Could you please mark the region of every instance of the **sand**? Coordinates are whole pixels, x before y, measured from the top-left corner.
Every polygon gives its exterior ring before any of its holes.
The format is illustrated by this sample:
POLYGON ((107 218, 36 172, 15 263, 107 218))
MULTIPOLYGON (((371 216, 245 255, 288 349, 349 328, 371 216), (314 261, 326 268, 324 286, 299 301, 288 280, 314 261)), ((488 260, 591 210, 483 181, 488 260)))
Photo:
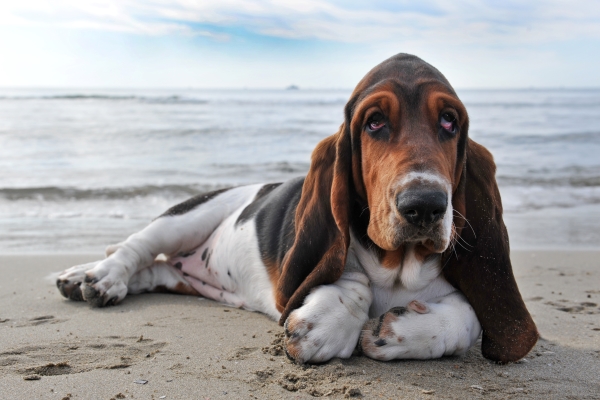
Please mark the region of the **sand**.
POLYGON ((464 356, 425 361, 378 362, 359 356, 315 366, 298 366, 287 360, 280 347, 282 328, 261 314, 225 307, 206 299, 168 294, 147 294, 127 297, 121 305, 104 309, 90 309, 86 304, 68 301, 61 297, 52 282, 44 278, 50 273, 75 264, 98 259, 101 255, 64 255, 0 256, 0 399, 122 399, 251 399, 308 398, 323 396, 333 398, 467 398, 600 399, 600 251, 518 251, 513 253, 513 262, 520 289, 543 337, 535 348, 522 362, 499 366, 482 358, 478 345, 464 356))

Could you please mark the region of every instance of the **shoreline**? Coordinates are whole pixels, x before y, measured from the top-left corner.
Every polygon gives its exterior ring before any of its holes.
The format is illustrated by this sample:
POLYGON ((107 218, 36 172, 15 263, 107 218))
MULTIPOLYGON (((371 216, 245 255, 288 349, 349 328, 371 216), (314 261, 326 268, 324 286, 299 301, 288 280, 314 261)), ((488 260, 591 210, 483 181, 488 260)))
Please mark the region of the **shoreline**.
POLYGON ((73 398, 155 398, 178 399, 207 397, 212 398, 310 398, 322 396, 336 398, 361 395, 365 398, 535 398, 600 398, 600 249, 539 250, 513 250, 511 257, 516 278, 522 295, 540 331, 541 339, 524 361, 506 365, 498 365, 483 359, 478 344, 464 356, 425 361, 403 361, 381 362, 358 356, 314 366, 299 366, 291 363, 282 352, 280 346, 282 328, 264 315, 223 306, 202 298, 168 294, 148 294, 129 296, 120 306, 92 310, 85 303, 65 301, 46 277, 71 265, 103 258, 103 253, 70 254, 0 255, 0 269, 3 279, 0 283, 0 397, 61 399, 70 393, 73 398), (38 376, 39 380, 23 380, 29 376, 38 376))
MULTIPOLYGON (((34 251, 28 250, 27 254, 21 253, 23 252, 0 250, 0 260, 4 257, 41 257, 45 256, 54 257, 82 257, 88 259, 98 260, 105 257, 105 254, 103 248, 99 251, 63 251, 63 250, 54 252, 48 251, 34 251)), ((526 246, 522 247, 511 246, 511 258, 514 256, 518 256, 522 253, 600 253, 600 246, 595 247, 587 246, 576 247, 570 246, 560 247, 549 245, 547 246, 534 246, 530 247, 526 246)), ((598 264, 600 268, 600 258, 598 264)))

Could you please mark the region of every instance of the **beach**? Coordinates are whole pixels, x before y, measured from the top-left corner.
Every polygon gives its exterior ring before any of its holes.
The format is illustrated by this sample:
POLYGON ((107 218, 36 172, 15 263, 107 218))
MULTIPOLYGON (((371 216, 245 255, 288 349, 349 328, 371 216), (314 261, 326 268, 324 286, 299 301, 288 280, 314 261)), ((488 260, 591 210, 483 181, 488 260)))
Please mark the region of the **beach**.
POLYGON ((334 359, 322 365, 294 365, 281 350, 282 329, 277 323, 258 313, 226 307, 202 298, 168 294, 146 294, 129 296, 118 306, 92 310, 87 304, 63 299, 48 276, 69 266, 101 258, 102 254, 0 255, 0 269, 3 278, 0 284, 0 399, 130 399, 241 399, 266 399, 328 397, 333 398, 471 398, 600 399, 600 250, 517 250, 512 253, 513 266, 521 292, 541 334, 538 344, 523 361, 500 366, 483 358, 478 344, 464 356, 425 361, 378 362, 356 354, 349 359, 334 359))

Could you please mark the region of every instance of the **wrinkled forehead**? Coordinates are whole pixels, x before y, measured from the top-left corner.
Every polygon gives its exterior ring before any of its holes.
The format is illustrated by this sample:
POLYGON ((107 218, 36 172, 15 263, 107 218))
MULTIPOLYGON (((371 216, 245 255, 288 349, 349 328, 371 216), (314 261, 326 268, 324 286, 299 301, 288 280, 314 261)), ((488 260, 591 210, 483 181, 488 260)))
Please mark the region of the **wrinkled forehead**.
POLYGON ((399 54, 384 61, 372 69, 358 84, 354 92, 355 93, 363 91, 379 82, 390 79, 394 79, 398 81, 403 82, 407 87, 423 81, 436 81, 445 86, 454 93, 450 84, 443 74, 434 67, 419 58, 415 56, 404 54, 399 54))
POLYGON ((434 91, 445 92, 453 97, 457 97, 454 90, 442 73, 426 62, 415 56, 404 54, 399 54, 383 62, 372 69, 357 85, 351 97, 348 112, 352 113, 353 106, 374 92, 384 90, 390 91, 407 101, 408 105, 421 103, 423 97, 434 91))
MULTIPOLYGON (((401 54, 385 61, 369 72, 359 83, 346 107, 346 120, 349 124, 353 153, 362 160, 376 160, 372 166, 380 165, 381 158, 390 157, 386 170, 389 174, 388 182, 395 182, 400 171, 428 172, 435 171, 453 185, 458 185, 462 169, 460 168, 468 133, 468 117, 466 109, 445 77, 436 69, 417 57, 401 54), (383 113, 390 132, 390 141, 369 140, 366 148, 364 141, 369 135, 363 135, 367 120, 375 112, 383 113), (440 140, 439 131, 440 114, 444 111, 452 110, 458 125, 458 132, 452 138, 459 137, 456 141, 444 136, 440 140), (364 157, 366 151, 374 151, 376 156, 364 157)), ((355 163, 356 176, 360 176, 368 163, 355 163)), ((417 181, 424 180, 425 175, 419 175, 417 181)), ((378 172, 379 178, 385 175, 378 172)))

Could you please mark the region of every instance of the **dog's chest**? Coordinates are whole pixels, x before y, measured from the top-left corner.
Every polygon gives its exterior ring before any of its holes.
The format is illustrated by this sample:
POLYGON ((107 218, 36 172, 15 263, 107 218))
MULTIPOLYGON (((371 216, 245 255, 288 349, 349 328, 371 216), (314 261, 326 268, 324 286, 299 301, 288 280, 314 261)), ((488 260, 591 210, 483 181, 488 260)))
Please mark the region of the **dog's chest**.
POLYGON ((419 260, 413 249, 409 247, 404 257, 395 268, 384 267, 373 252, 354 242, 349 252, 349 264, 359 264, 350 268, 361 268, 370 279, 373 296, 373 300, 369 313, 371 318, 379 316, 394 307, 405 306, 413 300, 426 301, 451 293, 456 290, 441 276, 441 255, 430 257, 425 260, 419 260))

